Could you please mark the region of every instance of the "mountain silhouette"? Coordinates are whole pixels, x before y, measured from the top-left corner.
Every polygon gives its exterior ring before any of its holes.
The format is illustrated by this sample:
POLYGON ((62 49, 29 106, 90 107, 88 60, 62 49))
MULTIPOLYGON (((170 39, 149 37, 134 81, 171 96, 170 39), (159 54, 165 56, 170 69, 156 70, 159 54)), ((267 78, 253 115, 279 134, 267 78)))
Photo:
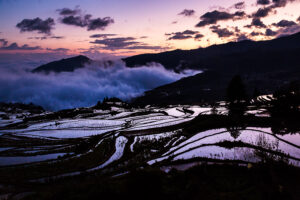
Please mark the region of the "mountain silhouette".
POLYGON ((65 59, 62 59, 58 61, 54 61, 47 64, 42 65, 32 70, 33 73, 47 73, 45 74, 52 72, 58 73, 63 72, 72 72, 77 69, 85 67, 85 65, 91 63, 92 61, 92 60, 85 56, 81 55, 78 56, 65 59))
POLYGON ((205 48, 201 48, 190 50, 177 50, 154 54, 143 54, 130 57, 123 59, 128 67, 137 67, 149 63, 154 62, 162 64, 165 68, 177 71, 181 71, 185 69, 215 69, 227 71, 252 71, 254 72, 264 70, 273 69, 273 67, 280 67, 287 62, 295 66, 298 62, 297 55, 296 57, 293 53, 297 53, 300 47, 300 33, 296 34, 266 41, 256 41, 246 40, 238 42, 231 42, 224 44, 210 46, 205 48), (279 52, 284 52, 289 57, 286 59, 280 59, 283 57, 273 57, 279 52), (295 58, 297 62, 293 62, 295 58), (286 60, 291 59, 293 60, 286 60))

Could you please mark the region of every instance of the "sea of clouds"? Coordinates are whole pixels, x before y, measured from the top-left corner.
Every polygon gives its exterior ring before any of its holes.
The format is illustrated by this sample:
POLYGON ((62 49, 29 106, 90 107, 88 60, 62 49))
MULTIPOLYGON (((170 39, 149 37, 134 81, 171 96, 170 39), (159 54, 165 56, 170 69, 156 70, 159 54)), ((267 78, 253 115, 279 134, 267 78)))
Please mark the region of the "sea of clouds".
POLYGON ((194 75, 202 71, 187 70, 179 74, 172 71, 167 70, 162 66, 155 63, 149 66, 143 66, 136 68, 130 68, 126 67, 124 62, 120 61, 114 61, 112 65, 108 66, 103 64, 104 62, 99 61, 80 69, 78 69, 73 72, 69 72, 45 74, 31 73, 30 70, 35 63, 27 60, 26 62, 20 63, 16 66, 13 62, 0 62, 0 88, 0 102, 13 102, 32 103, 43 106, 46 110, 56 110, 79 107, 83 107, 95 105, 97 101, 101 100, 105 97, 117 97, 125 100, 129 100, 142 94, 146 91, 165 84, 171 83, 184 77, 194 75))

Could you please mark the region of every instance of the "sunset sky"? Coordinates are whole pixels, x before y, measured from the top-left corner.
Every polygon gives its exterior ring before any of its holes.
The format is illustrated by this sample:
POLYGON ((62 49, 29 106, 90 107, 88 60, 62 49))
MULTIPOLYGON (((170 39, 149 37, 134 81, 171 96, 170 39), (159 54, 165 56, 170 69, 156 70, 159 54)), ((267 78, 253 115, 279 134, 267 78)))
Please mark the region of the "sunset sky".
POLYGON ((259 40, 275 38, 300 31, 299 23, 300 9, 300 2, 296 0, 252 0, 248 1, 226 0, 153 0, 149 1, 135 0, 50 0, 0 0, 0 54, 23 53, 56 53, 66 55, 84 54, 92 57, 111 56, 126 56, 144 53, 151 53, 177 49, 192 49, 232 41, 237 41, 246 39, 259 40))

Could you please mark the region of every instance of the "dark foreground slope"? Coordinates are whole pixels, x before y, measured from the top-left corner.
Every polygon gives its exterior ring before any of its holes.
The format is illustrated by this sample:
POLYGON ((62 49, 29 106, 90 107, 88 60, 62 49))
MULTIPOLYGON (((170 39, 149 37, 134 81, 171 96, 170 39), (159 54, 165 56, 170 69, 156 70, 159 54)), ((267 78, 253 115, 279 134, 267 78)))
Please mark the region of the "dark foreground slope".
POLYGON ((51 62, 47 64, 42 65, 32 70, 32 72, 37 73, 42 73, 40 72, 46 73, 53 72, 57 73, 64 72, 72 72, 75 70, 79 68, 83 68, 85 65, 91 62, 92 62, 92 60, 85 56, 80 55, 78 56, 60 60, 58 61, 51 62))
POLYGON ((214 199, 218 200, 233 199, 268 199, 272 200, 279 199, 297 199, 299 196, 299 185, 297 181, 299 178, 299 169, 284 167, 275 167, 271 168, 265 167, 259 167, 250 169, 227 165, 202 165, 183 172, 174 170, 167 174, 157 170, 148 170, 132 172, 132 174, 110 179, 106 179, 98 175, 76 179, 70 179, 63 182, 49 184, 49 187, 41 187, 40 191, 27 198, 28 199, 106 199, 112 200, 117 199, 152 199, 172 199, 176 200, 191 199, 214 199))
POLYGON ((136 99, 136 104, 179 103, 193 103, 203 101, 211 101, 224 99, 225 95, 225 90, 231 78, 237 74, 241 75, 247 86, 248 95, 251 96, 256 87, 262 93, 268 93, 272 92, 282 85, 295 80, 299 80, 300 74, 300 66, 299 62, 300 48, 300 32, 293 35, 272 40, 256 42, 252 41, 232 42, 227 44, 217 45, 206 48, 185 51, 179 50, 157 54, 148 54, 136 56, 124 59, 128 66, 132 67, 151 62, 157 62, 162 64, 169 69, 180 70, 188 68, 191 69, 202 69, 205 73, 186 78, 178 81, 155 89, 147 92, 141 97, 136 99))

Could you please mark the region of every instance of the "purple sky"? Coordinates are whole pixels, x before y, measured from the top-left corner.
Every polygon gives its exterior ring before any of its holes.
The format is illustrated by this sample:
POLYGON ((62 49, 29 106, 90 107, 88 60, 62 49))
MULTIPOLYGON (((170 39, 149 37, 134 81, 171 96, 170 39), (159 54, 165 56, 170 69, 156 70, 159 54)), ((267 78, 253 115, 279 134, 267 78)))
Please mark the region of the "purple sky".
POLYGON ((52 53, 66 55, 84 54, 94 57, 126 56, 149 52, 158 52, 176 49, 191 49, 231 41, 237 41, 245 39, 260 40, 275 38, 281 35, 294 33, 300 30, 298 21, 300 6, 299 0, 252 0, 248 1, 224 0, 201 1, 197 0, 154 0, 150 1, 134 0, 87 0, 83 1, 75 0, 70 1, 66 0, 0 0, 0 54, 15 53, 52 53))

